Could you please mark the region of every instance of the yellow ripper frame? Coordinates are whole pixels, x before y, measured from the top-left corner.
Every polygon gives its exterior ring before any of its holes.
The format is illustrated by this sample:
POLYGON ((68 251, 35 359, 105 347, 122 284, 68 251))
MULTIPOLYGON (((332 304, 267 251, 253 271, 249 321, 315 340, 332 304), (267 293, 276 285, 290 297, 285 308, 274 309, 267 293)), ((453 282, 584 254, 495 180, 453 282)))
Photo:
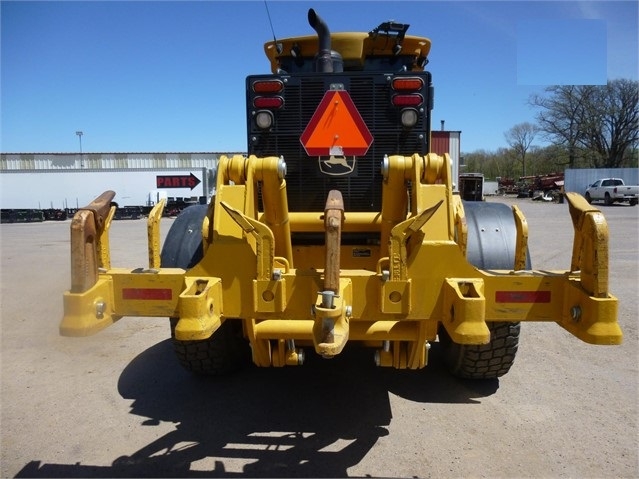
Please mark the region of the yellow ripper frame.
POLYGON ((225 320, 241 320, 246 338, 251 342, 254 362, 260 366, 281 366, 301 362, 294 342, 312 344, 317 353, 328 358, 340 353, 348 341, 361 341, 378 348, 379 365, 417 369, 426 365, 429 342, 436 339, 440 323, 454 342, 461 344, 486 344, 491 339, 487 321, 554 321, 580 339, 592 344, 621 344, 622 333, 617 321, 617 299, 608 292, 608 228, 603 214, 574 192, 566 194, 575 235, 569 271, 525 270, 528 232, 525 218, 517 206, 512 207, 516 233, 516 249, 510 270, 480 270, 467 261, 468 231, 462 201, 453 193, 449 155, 427 155, 384 157, 382 207, 378 213, 345 212, 340 192, 330 192, 324 213, 288 212, 284 160, 277 157, 222 156, 219 162, 216 195, 202 224, 204 258, 190 270, 160 267, 160 223, 164 202, 157 204, 148 217, 149 268, 110 268, 109 231, 115 210, 110 205, 114 192, 106 192, 76 214, 71 223, 71 289, 64 294, 64 317, 60 326, 61 334, 71 336, 91 335, 125 316, 178 317, 175 334, 177 340, 200 340, 209 338, 225 320), (377 244, 355 247, 341 244, 342 234, 356 232, 375 232, 382 240, 377 244), (291 239, 294 232, 325 232, 325 245, 295 245, 291 239), (265 210, 258 212, 258 184, 265 210))

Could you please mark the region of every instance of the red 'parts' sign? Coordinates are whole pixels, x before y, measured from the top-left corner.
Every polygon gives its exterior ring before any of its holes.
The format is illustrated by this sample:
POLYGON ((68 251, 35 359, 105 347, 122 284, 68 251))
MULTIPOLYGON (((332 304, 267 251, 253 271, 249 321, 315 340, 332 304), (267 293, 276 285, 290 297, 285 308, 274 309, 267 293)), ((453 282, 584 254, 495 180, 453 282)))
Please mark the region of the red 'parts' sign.
POLYGON ((190 188, 191 190, 202 182, 195 176, 191 173, 190 175, 181 175, 159 176, 156 177, 156 187, 160 189, 175 188, 190 188))
POLYGON ((309 156, 322 156, 333 155, 358 156, 365 155, 373 140, 372 136, 347 91, 339 90, 327 91, 303 133, 300 140, 309 156))

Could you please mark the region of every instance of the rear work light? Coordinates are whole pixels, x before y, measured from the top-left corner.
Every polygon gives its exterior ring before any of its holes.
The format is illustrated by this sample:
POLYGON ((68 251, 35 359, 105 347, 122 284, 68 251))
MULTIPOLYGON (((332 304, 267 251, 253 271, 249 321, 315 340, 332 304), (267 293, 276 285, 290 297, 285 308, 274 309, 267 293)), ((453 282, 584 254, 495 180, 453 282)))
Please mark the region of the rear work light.
POLYGON ((394 106, 399 107, 415 107, 419 106, 423 103, 423 99, 422 95, 418 94, 397 94, 392 97, 391 101, 394 106))
POLYGON ((410 108, 406 108, 401 111, 401 122, 404 127, 408 128, 412 128, 417 124, 418 120, 418 113, 416 109, 410 108))
POLYGON ((274 120, 273 115, 270 111, 266 110, 262 110, 257 112, 255 116, 255 122, 258 127, 263 130, 270 129, 273 124, 274 120))
POLYGON ((421 90, 424 84, 422 79, 418 77, 409 77, 405 78, 404 77, 400 78, 394 78, 392 81, 392 88, 397 91, 417 91, 421 90))
POLYGON ((253 100, 253 104, 256 108, 260 108, 275 109, 283 107, 284 102, 283 98, 279 96, 273 97, 257 97, 253 100))
POLYGON ((283 82, 279 80, 261 80, 255 81, 252 85, 253 91, 257 93, 267 94, 272 93, 277 93, 283 90, 283 82))

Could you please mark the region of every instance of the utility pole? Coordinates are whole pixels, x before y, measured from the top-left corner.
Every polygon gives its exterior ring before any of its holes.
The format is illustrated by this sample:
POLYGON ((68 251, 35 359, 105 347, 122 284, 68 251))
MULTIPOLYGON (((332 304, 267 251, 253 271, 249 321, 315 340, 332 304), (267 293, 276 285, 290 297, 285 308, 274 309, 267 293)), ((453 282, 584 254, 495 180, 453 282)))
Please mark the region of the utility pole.
POLYGON ((81 169, 84 168, 83 158, 82 147, 82 140, 83 132, 81 131, 76 131, 76 135, 77 135, 79 139, 81 162, 81 169))

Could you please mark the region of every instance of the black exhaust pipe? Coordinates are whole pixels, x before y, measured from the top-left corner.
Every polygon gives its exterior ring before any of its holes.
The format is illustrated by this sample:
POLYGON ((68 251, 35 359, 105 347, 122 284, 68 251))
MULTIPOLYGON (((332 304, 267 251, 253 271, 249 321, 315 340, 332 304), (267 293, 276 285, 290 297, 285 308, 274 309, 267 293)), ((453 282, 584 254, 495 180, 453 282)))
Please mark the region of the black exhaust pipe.
POLYGON ((317 72, 327 73, 331 73, 334 71, 333 66, 333 60, 331 54, 331 43, 330 32, 325 22, 317 14, 311 7, 308 12, 308 20, 310 25, 318 34, 319 47, 315 62, 315 68, 317 72))

